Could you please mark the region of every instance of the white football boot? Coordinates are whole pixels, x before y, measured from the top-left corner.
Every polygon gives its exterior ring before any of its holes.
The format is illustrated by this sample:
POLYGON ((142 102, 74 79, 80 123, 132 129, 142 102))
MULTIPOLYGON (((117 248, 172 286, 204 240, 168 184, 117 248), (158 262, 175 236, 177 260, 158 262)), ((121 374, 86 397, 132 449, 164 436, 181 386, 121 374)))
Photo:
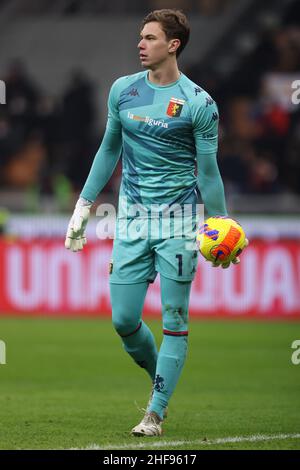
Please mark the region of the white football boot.
POLYGON ((139 424, 132 429, 131 434, 135 436, 158 436, 162 435, 162 421, 158 415, 154 412, 146 412, 143 419, 142 420, 139 424))

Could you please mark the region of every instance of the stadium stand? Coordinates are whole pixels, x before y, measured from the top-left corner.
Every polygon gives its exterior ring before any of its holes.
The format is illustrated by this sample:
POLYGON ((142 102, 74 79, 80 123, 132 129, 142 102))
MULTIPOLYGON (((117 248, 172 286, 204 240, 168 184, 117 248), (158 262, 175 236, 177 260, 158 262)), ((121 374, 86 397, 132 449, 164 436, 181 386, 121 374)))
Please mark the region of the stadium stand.
MULTIPOLYGON (((32 1, 12 3, 15 11, 19 12, 0 34, 3 40, 1 45, 0 78, 5 81, 7 90, 7 105, 0 107, 0 163, 1 205, 12 209, 27 210, 49 207, 58 210, 69 210, 85 179, 105 126, 106 98, 110 84, 116 76, 134 72, 138 66, 133 53, 137 37, 132 32, 133 26, 147 9, 160 7, 168 2, 153 1, 130 3, 132 10, 127 10, 123 2, 81 1, 32 1), (118 55, 118 38, 108 36, 112 49, 108 57, 99 35, 99 24, 104 25, 107 14, 110 19, 109 28, 129 40, 118 55), (100 18, 96 21, 86 16, 95 15, 100 18), (127 17, 125 13, 135 14, 134 19, 127 17), (124 13, 125 19, 112 15, 124 13), (91 22, 87 32, 86 21, 91 22), (56 34, 51 33, 55 27, 56 34)), ((198 22, 197 36, 181 69, 209 92, 218 102, 221 118, 220 131, 219 163, 225 183, 229 203, 234 210, 272 212, 279 210, 292 213, 298 211, 300 187, 299 143, 300 115, 298 106, 291 102, 292 89, 290 85, 300 76, 300 18, 298 2, 290 1, 260 3, 253 1, 233 2, 210 2, 204 1, 189 2, 187 9, 192 15, 192 21, 198 22), (202 44, 210 29, 209 49, 202 44), (220 14, 222 18, 223 31, 217 31, 220 14), (230 47, 234 48, 234 61, 229 60, 230 47), (223 20, 228 13, 228 22, 223 20)), ((114 202, 121 170, 119 166, 103 197, 114 202)), ((7 15, 8 2, 0 1, 0 13, 7 15)), ((178 1, 171 4, 180 8, 186 2, 178 1)), ((107 28, 102 35, 109 34, 107 28)))

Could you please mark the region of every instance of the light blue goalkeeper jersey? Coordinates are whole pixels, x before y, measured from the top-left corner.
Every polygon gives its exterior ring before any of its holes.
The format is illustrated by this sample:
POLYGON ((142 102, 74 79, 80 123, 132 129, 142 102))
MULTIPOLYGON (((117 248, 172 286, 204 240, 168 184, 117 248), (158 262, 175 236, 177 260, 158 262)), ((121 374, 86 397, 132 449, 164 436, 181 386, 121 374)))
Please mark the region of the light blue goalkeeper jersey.
POLYGON ((183 203, 194 199, 197 182, 195 174, 195 166, 196 152, 216 154, 218 135, 218 112, 216 104, 206 92, 182 74, 176 82, 166 86, 158 86, 149 81, 146 71, 118 79, 112 86, 108 102, 109 113, 108 122, 108 128, 114 132, 122 132, 122 158, 123 170, 120 194, 128 197, 131 202, 143 204, 147 207, 152 204, 165 204, 183 203))
MULTIPOLYGON (((110 177, 121 153, 123 169, 120 196, 126 196, 128 204, 138 204, 148 208, 153 205, 196 204, 197 200, 196 188, 198 184, 208 215, 226 215, 225 201, 223 184, 218 169, 216 158, 218 139, 218 112, 217 105, 208 93, 181 73, 180 78, 175 82, 165 86, 156 85, 148 80, 148 71, 144 71, 126 77, 122 77, 115 81, 111 88, 108 101, 108 120, 105 135, 95 158, 81 196, 93 202, 110 177), (196 161, 198 172, 197 178, 195 174, 196 161)), ((125 210, 121 202, 119 202, 119 217, 125 210)))

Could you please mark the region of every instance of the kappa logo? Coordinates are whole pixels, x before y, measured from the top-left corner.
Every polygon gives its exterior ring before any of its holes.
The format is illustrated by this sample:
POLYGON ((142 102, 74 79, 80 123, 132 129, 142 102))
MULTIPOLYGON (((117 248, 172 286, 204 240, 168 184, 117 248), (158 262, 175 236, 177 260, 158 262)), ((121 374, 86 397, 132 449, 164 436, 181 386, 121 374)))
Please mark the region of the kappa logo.
POLYGON ((155 378, 155 383, 154 387, 156 391, 161 392, 164 388, 165 384, 164 383, 164 379, 165 378, 161 377, 158 373, 155 378))
POLYGON ((218 120, 219 118, 218 113, 214 112, 212 115, 212 116, 211 120, 214 121, 218 120))
POLYGON ((196 96, 202 92, 204 90, 200 87, 195 87, 194 89, 195 93, 195 97, 196 96))
POLYGON ((183 106, 185 102, 185 100, 175 98, 171 98, 167 109, 167 113, 166 114, 171 117, 179 117, 183 108, 183 106))
POLYGON ((134 96, 138 96, 138 97, 140 96, 137 89, 136 88, 132 88, 130 91, 130 92, 127 93, 127 95, 134 96))
POLYGON ((214 102, 214 100, 210 97, 206 97, 206 107, 208 107, 208 106, 213 104, 214 102))

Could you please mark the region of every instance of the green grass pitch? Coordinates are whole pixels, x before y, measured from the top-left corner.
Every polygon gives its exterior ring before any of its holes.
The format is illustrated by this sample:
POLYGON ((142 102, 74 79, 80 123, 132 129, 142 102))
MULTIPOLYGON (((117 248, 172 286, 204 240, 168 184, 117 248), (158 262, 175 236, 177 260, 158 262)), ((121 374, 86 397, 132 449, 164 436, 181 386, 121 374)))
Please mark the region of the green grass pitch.
MULTIPOLYGON (((169 415, 164 425, 164 436, 155 438, 138 438, 130 436, 130 429, 140 421, 141 413, 136 406, 145 407, 150 393, 150 381, 145 372, 137 366, 123 350, 119 339, 108 320, 98 319, 23 319, 0 318, 0 339, 6 343, 6 365, 0 365, 0 449, 60 449, 96 447, 107 449, 133 448, 164 449, 300 449, 300 365, 293 365, 291 343, 300 337, 300 323, 237 321, 192 321, 190 325, 189 348, 187 362, 169 407, 169 415), (250 437, 251 440, 216 441, 232 437, 250 437)), ((154 331, 158 344, 161 340, 161 321, 146 321, 154 331)))

